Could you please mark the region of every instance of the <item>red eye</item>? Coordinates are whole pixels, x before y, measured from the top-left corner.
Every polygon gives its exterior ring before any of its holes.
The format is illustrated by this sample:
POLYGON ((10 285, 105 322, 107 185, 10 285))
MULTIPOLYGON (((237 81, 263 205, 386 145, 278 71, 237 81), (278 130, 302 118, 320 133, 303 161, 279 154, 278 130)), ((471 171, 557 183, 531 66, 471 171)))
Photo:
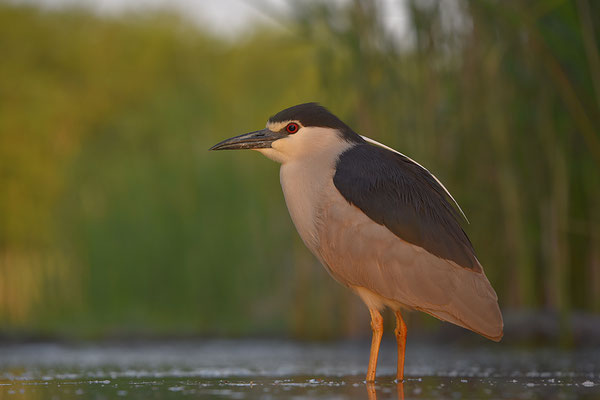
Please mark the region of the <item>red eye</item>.
POLYGON ((294 123, 289 123, 286 127, 286 131, 290 134, 292 134, 296 133, 299 129, 299 128, 298 124, 294 123))

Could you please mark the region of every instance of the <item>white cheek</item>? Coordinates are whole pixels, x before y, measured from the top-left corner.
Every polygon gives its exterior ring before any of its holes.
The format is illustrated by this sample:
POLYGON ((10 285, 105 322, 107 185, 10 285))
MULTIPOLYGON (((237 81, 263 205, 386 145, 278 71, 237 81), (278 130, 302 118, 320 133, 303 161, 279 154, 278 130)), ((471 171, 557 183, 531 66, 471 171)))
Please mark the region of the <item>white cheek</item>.
POLYGON ((277 162, 283 163, 289 160, 294 154, 295 147, 297 146, 294 142, 294 136, 288 136, 277 140, 271 143, 271 149, 273 153, 277 153, 277 162))
POLYGON ((303 128, 298 132, 275 141, 271 143, 271 148, 261 149, 256 149, 267 157, 282 164, 293 161, 305 160, 309 160, 315 157, 326 157, 322 154, 332 152, 339 152, 350 144, 340 139, 335 130, 330 128, 311 127, 309 128, 303 128))
POLYGON ((280 163, 284 163, 287 159, 284 153, 282 153, 276 149, 274 148, 261 148, 257 149, 253 149, 263 154, 266 157, 272 160, 280 163))
POLYGON ((310 147, 311 142, 309 136, 308 138, 306 134, 306 130, 297 133, 278 140, 272 143, 272 148, 283 154, 287 159, 296 158, 304 154, 307 147, 310 147))

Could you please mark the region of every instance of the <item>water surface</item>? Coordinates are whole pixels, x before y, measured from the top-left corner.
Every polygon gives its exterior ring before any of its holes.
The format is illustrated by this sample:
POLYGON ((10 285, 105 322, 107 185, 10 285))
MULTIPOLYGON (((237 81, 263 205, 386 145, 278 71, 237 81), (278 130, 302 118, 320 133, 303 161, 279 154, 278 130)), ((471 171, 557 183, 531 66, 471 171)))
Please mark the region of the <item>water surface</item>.
POLYGON ((0 346, 0 399, 53 398, 59 399, 82 398, 106 399, 113 398, 178 398, 182 397, 228 399, 348 399, 447 398, 452 399, 473 398, 526 399, 532 398, 589 399, 600 398, 600 349, 586 349, 571 351, 548 349, 531 350, 494 345, 480 347, 421 343, 410 343, 407 353, 406 380, 401 386, 395 383, 395 350, 393 342, 385 342, 381 350, 377 383, 366 386, 364 379, 369 349, 369 342, 352 342, 313 344, 279 341, 242 341, 160 342, 92 345, 28 344, 0 346))

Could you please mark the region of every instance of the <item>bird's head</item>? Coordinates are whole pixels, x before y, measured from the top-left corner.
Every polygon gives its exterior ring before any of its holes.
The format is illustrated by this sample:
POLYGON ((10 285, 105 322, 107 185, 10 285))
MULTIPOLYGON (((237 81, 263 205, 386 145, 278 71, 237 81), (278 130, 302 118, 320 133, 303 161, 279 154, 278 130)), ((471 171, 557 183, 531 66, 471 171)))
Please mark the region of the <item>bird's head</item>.
POLYGON ((227 139, 213 146, 210 150, 255 149, 269 158, 281 163, 310 158, 323 151, 341 151, 355 143, 364 143, 364 139, 328 110, 316 103, 305 103, 288 108, 277 113, 268 120, 265 128, 260 130, 244 134, 227 139))

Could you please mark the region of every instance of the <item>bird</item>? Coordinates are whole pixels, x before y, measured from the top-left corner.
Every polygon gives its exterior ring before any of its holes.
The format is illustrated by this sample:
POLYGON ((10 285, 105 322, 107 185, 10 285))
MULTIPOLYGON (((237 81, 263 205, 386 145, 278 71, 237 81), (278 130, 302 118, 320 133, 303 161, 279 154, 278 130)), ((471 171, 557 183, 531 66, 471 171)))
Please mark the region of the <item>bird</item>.
POLYGON ((326 108, 315 102, 296 105, 282 110, 269 118, 265 128, 221 141, 208 150, 226 150, 253 149, 280 164, 280 181, 288 211, 301 239, 334 279, 357 294, 368 308, 371 319, 372 338, 366 382, 374 382, 383 327, 382 310, 387 307, 393 311, 396 321, 395 332, 398 356, 396 380, 403 382, 407 327, 402 316, 404 311, 416 310, 475 332, 494 341, 500 341, 503 335, 503 320, 497 296, 477 258, 472 244, 461 226, 461 219, 466 217, 459 205, 441 182, 423 166, 407 156, 368 137, 358 134, 326 108))

